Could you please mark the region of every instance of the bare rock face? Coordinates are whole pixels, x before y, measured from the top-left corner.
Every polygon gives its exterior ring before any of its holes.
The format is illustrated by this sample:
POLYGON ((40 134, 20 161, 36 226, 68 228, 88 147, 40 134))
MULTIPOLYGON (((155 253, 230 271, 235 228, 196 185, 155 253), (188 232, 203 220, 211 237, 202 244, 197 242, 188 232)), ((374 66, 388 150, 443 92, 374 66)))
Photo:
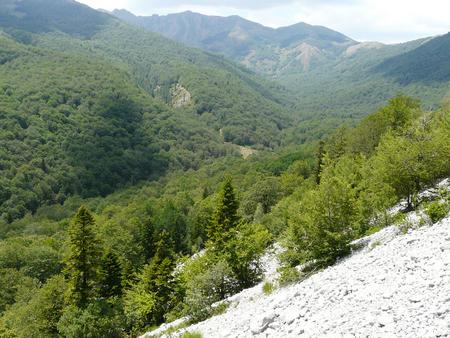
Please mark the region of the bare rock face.
POLYGON ((192 99, 190 92, 180 84, 178 82, 171 90, 172 101, 172 105, 174 108, 178 108, 186 106, 190 104, 192 99))
POLYGON ((357 53, 359 50, 364 49, 379 49, 383 47, 384 46, 382 43, 376 42, 364 42, 353 45, 347 48, 344 54, 346 57, 350 57, 357 53))

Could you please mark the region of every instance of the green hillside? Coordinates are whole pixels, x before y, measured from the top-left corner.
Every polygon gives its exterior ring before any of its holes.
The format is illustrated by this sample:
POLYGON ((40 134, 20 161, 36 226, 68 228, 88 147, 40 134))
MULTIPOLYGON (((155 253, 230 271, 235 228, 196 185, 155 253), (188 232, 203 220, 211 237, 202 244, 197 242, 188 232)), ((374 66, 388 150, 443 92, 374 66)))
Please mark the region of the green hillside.
POLYGON ((395 93, 404 93, 420 98, 426 107, 437 107, 449 91, 450 77, 448 71, 448 36, 438 37, 429 41, 425 39, 394 45, 386 45, 375 42, 358 42, 328 28, 300 23, 295 25, 274 29, 260 25, 236 16, 228 17, 207 16, 190 12, 161 16, 139 17, 125 11, 116 10, 112 12, 116 16, 135 25, 160 33, 178 41, 210 51, 221 53, 229 57, 260 74, 264 75, 290 89, 295 95, 297 109, 301 116, 316 116, 321 115, 339 117, 346 116, 351 118, 363 116, 376 109, 395 93))
POLYGON ((62 202, 69 196, 76 194, 87 197, 108 194, 121 186, 157 177, 170 168, 196 168, 206 159, 224 155, 226 151, 219 134, 213 131, 192 112, 173 109, 159 102, 137 87, 130 75, 106 62, 20 45, 5 36, 0 35, 2 55, 9 55, 0 67, 1 159, 1 175, 0 212, 4 218, 9 220, 23 216, 26 211, 34 211, 42 204, 62 202))
MULTIPOLYGON (((420 224, 445 217, 450 210, 449 194, 441 188, 434 197, 420 198, 419 192, 450 176, 450 107, 444 105, 434 110, 423 109, 419 100, 393 92, 400 88, 414 89, 426 104, 437 102, 448 82, 432 72, 432 84, 420 71, 406 87, 396 75, 413 73, 417 63, 410 63, 410 52, 425 65, 430 52, 441 53, 447 43, 440 39, 389 46, 366 44, 362 46, 340 34, 324 28, 301 24, 265 33, 265 28, 235 17, 227 20, 252 32, 254 46, 261 49, 272 38, 276 43, 253 58, 257 66, 279 48, 287 48, 275 58, 293 51, 314 58, 301 58, 281 68, 278 58, 272 74, 289 87, 262 78, 244 66, 219 55, 189 47, 69 0, 3 0, 0 4, 0 337, 94 337, 131 338, 179 318, 188 318, 188 325, 227 311, 226 298, 263 281, 263 256, 276 242, 283 246, 278 280, 263 285, 264 293, 302 280, 347 256, 352 250, 353 241, 404 218, 403 210, 394 215, 386 212, 400 201, 406 201, 405 210, 420 210, 420 224), (375 66, 391 59, 384 75, 375 66), (370 114, 373 106, 388 98, 381 108, 370 114), (319 55, 309 53, 320 49, 319 55)), ((444 68, 447 60, 434 57, 433 64, 444 68)), ((214 37, 218 47, 226 40, 214 37)), ((237 52, 234 43, 226 47, 237 52)), ((195 20, 210 20, 193 15, 195 20)))
POLYGON ((160 99, 167 104, 172 104, 174 99, 174 90, 178 83, 190 93, 191 101, 184 107, 193 111, 213 129, 218 133, 219 129, 223 129, 226 140, 243 145, 256 145, 271 147, 279 143, 275 135, 289 123, 288 114, 283 105, 287 100, 281 86, 272 84, 259 78, 244 68, 222 58, 199 51, 171 41, 160 36, 129 26, 106 14, 92 10, 79 4, 80 10, 90 13, 84 18, 91 23, 83 28, 85 36, 78 32, 66 29, 72 21, 73 26, 78 26, 77 22, 71 19, 75 3, 67 0, 26 0, 15 3, 14 13, 3 9, 0 24, 15 38, 43 48, 79 54, 104 59, 129 73, 137 84, 152 96, 160 99), (17 20, 14 31, 7 23, 11 21, 17 20), (40 10, 34 10, 34 6, 40 6, 40 10))
POLYGON ((411 51, 388 59, 384 61, 376 67, 376 71, 393 78, 397 82, 404 85, 416 83, 435 84, 448 82, 450 78, 450 32, 445 35, 440 36, 428 41, 411 51))
POLYGON ((230 143, 250 146, 260 149, 274 149, 282 143, 280 133, 292 123, 282 86, 269 83, 230 61, 176 43, 157 35, 134 28, 108 15, 68 0, 27 0, 2 3, 0 7, 0 69, 1 139, 3 144, 0 169, 1 175, 0 214, 8 221, 18 218, 44 204, 61 203, 74 194, 86 197, 110 194, 118 188, 158 177, 174 169, 196 169, 212 159, 229 154, 238 154, 238 147, 230 143))

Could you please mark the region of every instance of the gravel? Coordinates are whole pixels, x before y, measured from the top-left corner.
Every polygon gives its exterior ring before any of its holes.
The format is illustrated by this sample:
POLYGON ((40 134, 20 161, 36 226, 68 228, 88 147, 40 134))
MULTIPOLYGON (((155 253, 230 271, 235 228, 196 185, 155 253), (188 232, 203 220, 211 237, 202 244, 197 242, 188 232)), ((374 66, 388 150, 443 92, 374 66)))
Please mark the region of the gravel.
MULTIPOLYGON (((404 234, 395 226, 391 226, 358 241, 361 248, 347 258, 299 283, 276 291, 267 297, 262 291, 262 283, 230 298, 230 306, 227 312, 177 332, 174 336, 187 332, 200 332, 204 338, 211 337, 393 337, 450 337, 450 216, 435 224, 420 221, 424 214, 410 213, 407 218, 408 225, 413 229, 404 234)), ((276 274, 276 264, 275 253, 265 256, 265 264, 268 268, 265 279, 272 280, 276 274)), ((144 335, 150 338, 154 332, 144 335)))

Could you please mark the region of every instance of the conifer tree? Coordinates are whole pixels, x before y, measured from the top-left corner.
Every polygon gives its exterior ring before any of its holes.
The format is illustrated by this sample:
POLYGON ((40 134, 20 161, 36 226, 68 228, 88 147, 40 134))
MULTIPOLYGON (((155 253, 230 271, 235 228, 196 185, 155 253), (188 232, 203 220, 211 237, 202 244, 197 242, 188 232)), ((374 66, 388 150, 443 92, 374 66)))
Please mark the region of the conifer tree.
POLYGON ((65 261, 69 284, 67 298, 69 302, 79 307, 83 308, 97 295, 98 269, 98 265, 100 253, 99 243, 95 236, 94 229, 95 222, 93 216, 85 206, 81 206, 74 218, 68 230, 69 238, 69 251, 65 261))
POLYGON ((141 240, 145 262, 147 262, 153 257, 154 253, 154 227, 150 217, 141 225, 141 240))
POLYGON ((315 174, 315 178, 316 184, 320 184, 320 177, 324 163, 324 157, 325 153, 324 146, 325 148, 325 143, 322 139, 319 143, 318 149, 316 155, 317 161, 315 174))
POLYGON ((162 231, 157 237, 155 245, 155 254, 148 264, 145 265, 137 283, 126 293, 125 300, 126 312, 138 313, 139 320, 143 325, 154 324, 161 324, 164 320, 164 316, 173 306, 173 296, 175 288, 175 280, 173 273, 175 266, 173 247, 170 236, 167 231, 162 231))
POLYGON ((109 251, 104 256, 102 259, 100 273, 100 294, 102 297, 109 298, 116 296, 120 296, 122 293, 122 268, 120 263, 117 257, 113 252, 109 251))
POLYGON ((208 237, 210 241, 218 251, 222 250, 227 240, 229 240, 232 236, 232 232, 237 226, 240 220, 238 213, 239 204, 236 198, 234 189, 230 178, 226 178, 221 189, 219 196, 218 204, 213 217, 213 221, 208 231, 208 237))

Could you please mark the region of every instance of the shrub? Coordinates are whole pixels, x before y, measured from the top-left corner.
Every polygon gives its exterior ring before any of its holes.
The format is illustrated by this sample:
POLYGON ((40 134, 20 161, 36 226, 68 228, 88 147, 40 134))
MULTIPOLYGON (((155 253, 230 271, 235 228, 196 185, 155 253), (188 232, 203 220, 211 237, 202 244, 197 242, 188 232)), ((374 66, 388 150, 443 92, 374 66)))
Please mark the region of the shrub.
POLYGON ((221 260, 216 261, 206 255, 190 263, 185 269, 183 273, 183 279, 185 280, 186 292, 185 302, 188 314, 193 322, 201 321, 215 314, 217 309, 213 308, 212 304, 216 303, 230 295, 236 290, 237 283, 234 277, 232 270, 226 262, 221 260))
POLYGON ((263 286, 263 292, 265 295, 269 295, 274 292, 274 287, 273 283, 267 282, 265 282, 263 286))
POLYGON ((85 309, 81 309, 74 306, 70 306, 65 309, 63 315, 60 319, 58 325, 58 330, 61 336, 66 337, 102 337, 119 338, 125 336, 123 332, 124 322, 122 308, 120 302, 107 302, 103 300, 98 300, 93 303, 89 304, 85 309))
POLYGON ((300 273, 297 268, 293 267, 285 266, 280 268, 279 269, 280 274, 279 281, 279 285, 282 287, 298 282, 300 279, 300 273))
POLYGON ((430 203, 426 209, 426 213, 430 218, 433 223, 435 223, 446 217, 448 213, 449 209, 446 203, 443 203, 439 201, 435 201, 435 202, 430 203))

